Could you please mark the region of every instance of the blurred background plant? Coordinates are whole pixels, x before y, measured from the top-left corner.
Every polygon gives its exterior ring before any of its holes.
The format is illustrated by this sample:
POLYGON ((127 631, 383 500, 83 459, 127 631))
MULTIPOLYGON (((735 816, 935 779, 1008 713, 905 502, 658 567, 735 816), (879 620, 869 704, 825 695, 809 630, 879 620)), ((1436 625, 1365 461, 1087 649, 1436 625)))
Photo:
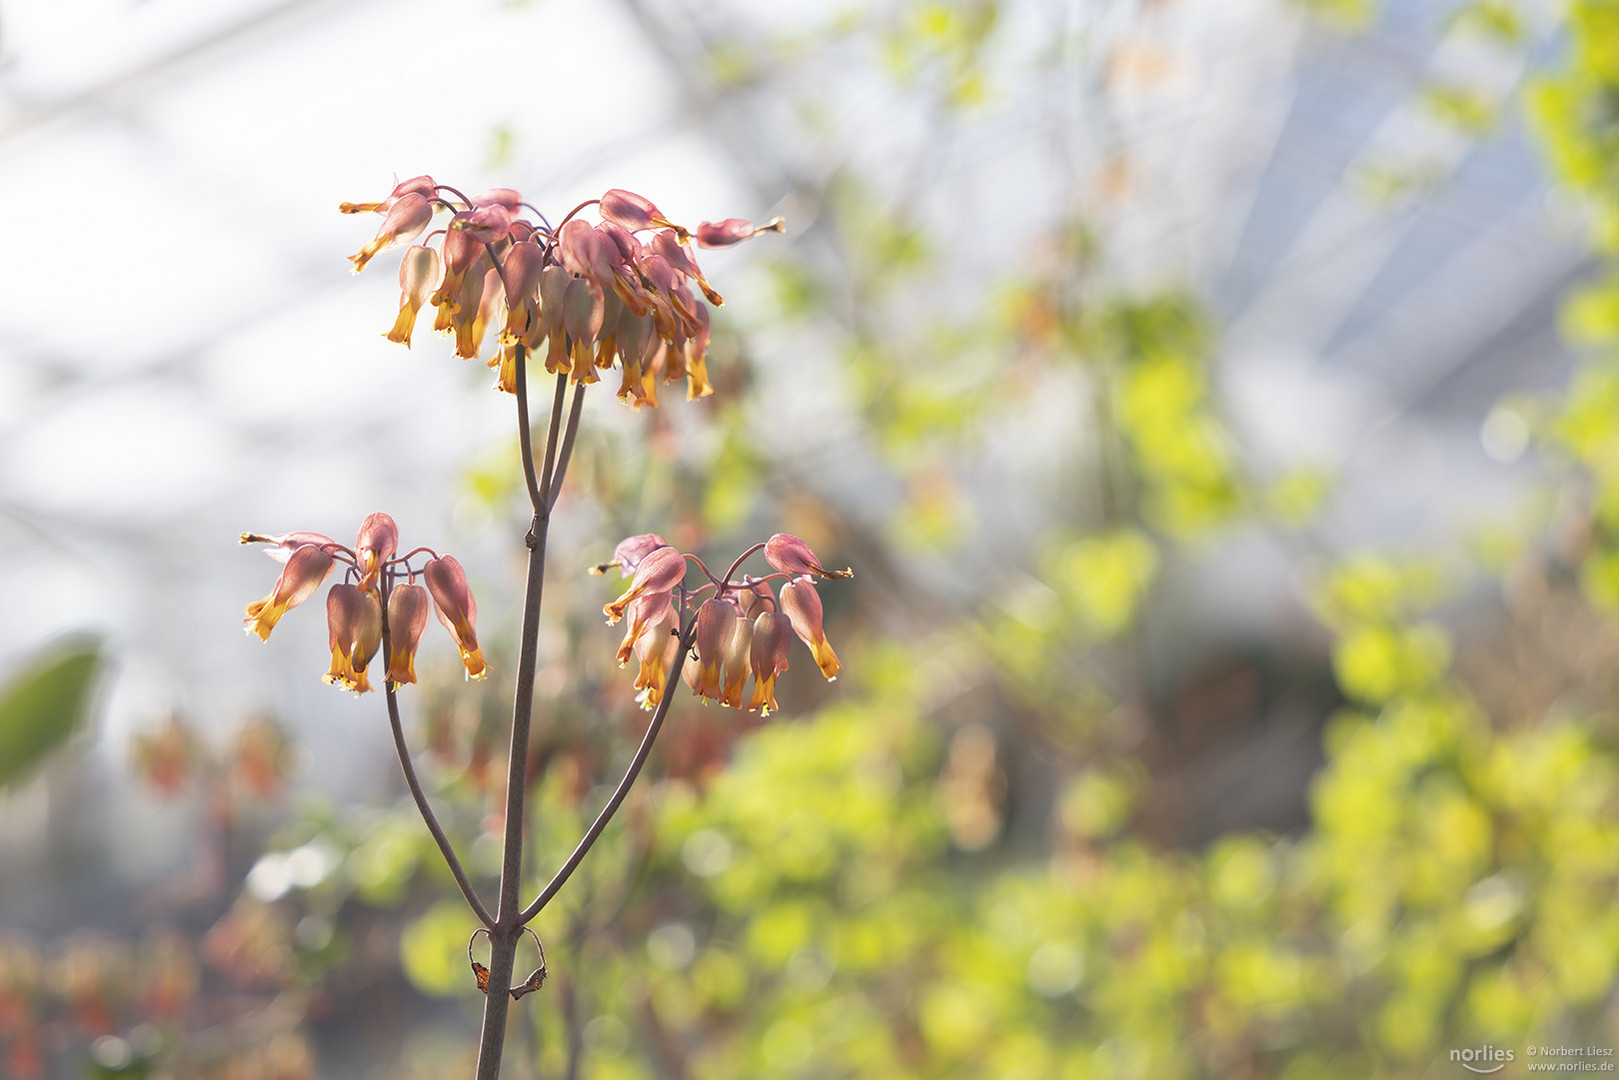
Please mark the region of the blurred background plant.
MULTIPOLYGON (((407 357, 380 349, 391 283, 341 284, 348 235, 314 220, 393 170, 486 175, 564 207, 615 184, 652 192, 677 217, 785 214, 788 241, 740 254, 714 281, 731 298, 710 355, 714 397, 645 414, 589 409, 553 544, 540 709, 530 753, 533 876, 547 877, 615 779, 643 722, 595 612, 611 588, 583 574, 620 536, 654 527, 690 551, 784 528, 860 579, 828 597, 827 626, 851 668, 829 688, 797 657, 770 722, 679 701, 646 783, 539 925, 553 977, 519 1007, 511 1076, 1415 1077, 1478 1045, 1608 1045, 1619 986, 1619 767, 1611 702, 1619 599, 1619 217, 1619 12, 1606 3, 892 3, 824 10, 629 0, 581 16, 544 3, 470 9, 461 32, 492 44, 491 88, 395 121, 422 61, 368 61, 444 17, 425 4, 379 28, 369 5, 112 6, 130 31, 82 87, 46 72, 52 40, 28 5, 9 5, 5 188, 29 205, 103 205, 153 199, 162 225, 128 246, 177 273, 83 321, 65 262, 0 271, 31 314, 7 318, 6 589, 17 599, 1 728, 0 1050, 15 1076, 436 1076, 465 1070, 479 1003, 462 951, 472 925, 392 773, 377 710, 332 701, 226 634, 251 587, 212 560, 257 513, 351 518, 354 498, 455 525, 485 557, 479 597, 516 592, 521 526, 500 404, 430 341, 407 357), (220 282, 202 279, 179 201, 253 208, 220 282), (361 418, 348 385, 384 364, 443 400, 398 417, 361 418), (615 79, 561 48, 540 76, 518 46, 572 34, 619 51, 615 79), (370 147, 315 116, 366 116, 370 147), (583 85, 602 97, 577 116, 550 103, 583 85), (333 387, 319 425, 300 426, 318 384, 333 387), (42 650, 41 639, 81 627, 103 636, 42 650), (109 193, 102 162, 144 167, 109 193)), ((463 685, 443 656, 413 715, 424 775, 475 875, 497 869, 504 690, 463 685)), ((486 604, 492 664, 509 672, 514 605, 486 604)))

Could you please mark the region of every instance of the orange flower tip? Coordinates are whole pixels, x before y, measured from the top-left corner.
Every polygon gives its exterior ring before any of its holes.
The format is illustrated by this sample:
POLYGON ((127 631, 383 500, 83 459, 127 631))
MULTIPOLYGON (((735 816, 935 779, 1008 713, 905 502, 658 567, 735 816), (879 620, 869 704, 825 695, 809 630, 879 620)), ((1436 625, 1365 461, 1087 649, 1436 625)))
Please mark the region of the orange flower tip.
POLYGON ((339 205, 339 212, 345 214, 353 214, 376 211, 381 208, 382 204, 377 202, 367 203, 360 203, 344 202, 339 205))
POLYGON ((589 569, 589 573, 594 576, 603 576, 609 570, 617 565, 616 561, 610 560, 606 562, 595 564, 589 569))
POLYGON ((835 579, 852 579, 854 574, 851 568, 845 568, 841 570, 833 570, 825 571, 825 576, 835 579))

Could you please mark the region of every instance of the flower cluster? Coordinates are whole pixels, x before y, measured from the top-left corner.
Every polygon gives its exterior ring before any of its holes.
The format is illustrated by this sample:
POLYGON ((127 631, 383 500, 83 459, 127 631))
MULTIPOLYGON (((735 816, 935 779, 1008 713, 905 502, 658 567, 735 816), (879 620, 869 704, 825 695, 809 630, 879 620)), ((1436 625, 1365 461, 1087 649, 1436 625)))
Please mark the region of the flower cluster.
POLYGON ((852 577, 852 570, 825 570, 803 539, 779 533, 745 553, 724 579, 714 576, 696 555, 680 552, 655 533, 628 537, 617 545, 613 559, 592 569, 599 574, 615 566, 631 581, 626 591, 602 609, 611 625, 627 617, 630 623, 616 656, 621 667, 634 655, 640 664, 635 685, 643 708, 657 707, 665 694, 667 674, 677 654, 680 634, 689 633, 694 646, 681 674, 696 695, 764 715, 776 709, 775 682, 787 668, 789 645, 795 633, 809 648, 821 672, 829 682, 838 675, 841 666, 823 630, 823 610, 815 579, 852 577), (758 578, 748 575, 731 580, 742 560, 761 548, 774 573, 758 578), (708 580, 690 591, 685 585, 690 561, 708 580), (682 625, 682 613, 696 609, 691 621, 682 625), (745 691, 750 675, 755 683, 750 697, 745 691), (778 596, 769 583, 782 580, 778 596))
POLYGON ((421 547, 399 557, 397 525, 388 514, 373 513, 363 521, 352 549, 316 532, 295 532, 277 535, 241 534, 240 542, 270 544, 269 554, 285 565, 269 595, 246 606, 245 630, 267 641, 282 615, 317 592, 338 562, 346 566, 345 579, 328 590, 326 605, 332 661, 323 681, 361 694, 373 690, 366 671, 386 639, 389 647, 384 678, 394 684, 415 683, 414 658, 431 606, 458 647, 467 678, 482 679, 487 669, 475 633, 476 605, 458 560, 421 547), (430 556, 419 571, 410 561, 419 555, 430 556), (414 583, 419 574, 426 586, 414 583))
POLYGON ((382 202, 340 205, 343 213, 375 212, 385 217, 375 237, 350 259, 358 272, 380 251, 418 237, 441 209, 449 214, 446 224, 406 251, 399 272, 401 296, 398 318, 386 337, 409 346, 419 312, 430 302, 436 310, 434 329, 454 335, 458 357, 477 359, 487 332, 495 327, 499 346, 487 365, 498 370, 497 388, 514 393, 519 348, 544 357, 546 369, 580 383, 599 382, 598 371, 618 365, 622 375, 618 398, 635 406, 657 405, 657 382, 687 378, 689 399, 712 393, 705 368, 711 318, 693 287, 716 307, 724 303, 697 265, 692 247, 726 248, 765 231, 782 231, 780 218, 758 226, 739 219, 701 223, 694 232, 667 219, 652 202, 636 194, 615 188, 577 208, 554 229, 515 190, 495 187, 471 199, 425 175, 399 183, 382 202), (594 225, 573 216, 593 204, 601 220, 594 225))

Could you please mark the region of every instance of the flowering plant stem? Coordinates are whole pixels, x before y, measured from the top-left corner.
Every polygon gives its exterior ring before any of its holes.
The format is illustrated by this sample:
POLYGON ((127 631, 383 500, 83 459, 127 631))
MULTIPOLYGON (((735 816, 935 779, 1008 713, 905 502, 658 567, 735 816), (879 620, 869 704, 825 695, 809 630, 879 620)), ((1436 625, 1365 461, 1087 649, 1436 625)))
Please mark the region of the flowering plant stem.
MULTIPOLYGON (((489 974, 476 1076, 480 1080, 497 1080, 501 1065, 510 997, 504 988, 512 984, 516 948, 524 929, 569 878, 615 814, 640 773, 665 718, 673 695, 664 695, 636 753, 614 793, 567 860, 540 894, 524 908, 520 902, 528 752, 549 524, 571 456, 579 422, 584 386, 576 387, 565 428, 561 414, 566 397, 567 375, 558 374, 541 469, 536 474, 530 428, 526 371, 527 351, 519 346, 515 380, 521 456, 534 517, 524 541, 529 550, 508 765, 503 846, 498 906, 492 918, 470 883, 424 795, 405 746, 393 686, 387 686, 387 703, 396 746, 411 794, 467 902, 488 932, 490 944, 489 974)), ((669 672, 671 681, 680 670, 691 646, 691 626, 680 632, 680 647, 669 672)))

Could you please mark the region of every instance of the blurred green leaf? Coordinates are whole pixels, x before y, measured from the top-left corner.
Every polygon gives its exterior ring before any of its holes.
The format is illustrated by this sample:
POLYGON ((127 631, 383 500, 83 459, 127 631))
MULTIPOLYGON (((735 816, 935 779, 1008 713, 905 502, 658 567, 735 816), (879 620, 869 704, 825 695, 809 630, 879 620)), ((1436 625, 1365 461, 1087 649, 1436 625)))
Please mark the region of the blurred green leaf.
POLYGON ((477 921, 460 901, 443 901, 430 908, 405 928, 400 941, 400 953, 404 973, 413 985, 423 993, 440 997, 458 996, 469 991, 476 994, 476 982, 466 960, 467 937, 477 928, 477 921))
POLYGON ((0 690, 0 790, 18 782, 60 748, 85 724, 94 677, 101 663, 100 641, 77 638, 54 643, 30 660, 0 690))

